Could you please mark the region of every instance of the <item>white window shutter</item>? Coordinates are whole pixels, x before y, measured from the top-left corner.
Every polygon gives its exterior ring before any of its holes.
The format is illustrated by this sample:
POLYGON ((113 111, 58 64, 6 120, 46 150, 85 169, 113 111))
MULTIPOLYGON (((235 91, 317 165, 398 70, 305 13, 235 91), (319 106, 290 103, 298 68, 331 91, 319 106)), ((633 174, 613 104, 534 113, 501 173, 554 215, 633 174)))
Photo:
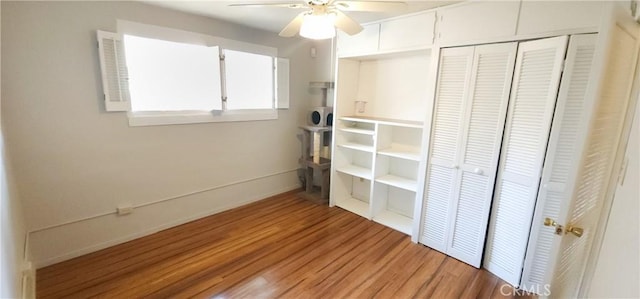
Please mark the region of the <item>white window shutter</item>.
POLYGON ((106 111, 129 111, 131 106, 130 101, 128 78, 128 74, 127 70, 123 43, 121 38, 118 34, 104 31, 97 31, 100 63, 106 111))
POLYGON ((277 109, 289 109, 290 102, 289 95, 289 82, 290 68, 289 59, 276 57, 275 59, 276 73, 276 86, 275 91, 276 101, 275 101, 277 109))
POLYGON ((425 196, 423 203, 422 230, 419 242, 442 252, 446 252, 448 237, 450 207, 456 187, 458 153, 460 148, 460 133, 464 124, 463 120, 464 112, 464 102, 467 97, 474 51, 473 47, 443 49, 441 53, 433 121, 433 126, 427 173, 425 196))
POLYGON ((552 121, 567 43, 567 36, 552 38, 521 43, 519 46, 501 155, 494 196, 491 220, 485 254, 485 266, 488 270, 512 285, 519 285, 539 183, 552 121))

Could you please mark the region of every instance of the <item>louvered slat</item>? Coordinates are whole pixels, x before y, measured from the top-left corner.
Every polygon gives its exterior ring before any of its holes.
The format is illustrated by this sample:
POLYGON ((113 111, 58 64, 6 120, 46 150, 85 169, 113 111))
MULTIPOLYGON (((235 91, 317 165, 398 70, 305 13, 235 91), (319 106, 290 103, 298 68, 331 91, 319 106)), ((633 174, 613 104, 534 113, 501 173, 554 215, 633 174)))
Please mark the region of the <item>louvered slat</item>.
POLYGON ((452 238, 448 251, 452 256, 471 264, 475 266, 479 266, 479 261, 475 257, 481 257, 481 248, 477 247, 484 238, 484 230, 480 225, 484 220, 485 216, 482 212, 486 210, 483 195, 487 194, 487 190, 492 185, 486 176, 469 173, 463 173, 460 184, 457 202, 457 208, 454 210, 455 216, 454 224, 451 228, 452 238))
POLYGON ((430 165, 428 175, 428 188, 425 193, 426 197, 423 210, 423 222, 422 233, 420 242, 428 246, 443 252, 446 251, 447 223, 449 208, 449 201, 453 194, 455 173, 454 169, 444 167, 436 165, 430 165))
POLYGON ((108 111, 126 111, 130 110, 130 100, 128 76, 124 47, 121 39, 118 34, 104 31, 97 31, 98 41, 99 53, 104 95, 105 95, 105 109, 108 111))
POLYGON ((433 139, 431 150, 431 158, 452 163, 456 160, 456 150, 458 147, 462 114, 463 102, 468 82, 469 70, 471 66, 472 51, 459 51, 462 49, 446 49, 442 51, 438 84, 437 96, 435 105, 433 139))
POLYGON ((513 285, 519 285, 533 211, 537 194, 539 180, 543 162, 560 79, 562 62, 564 58, 568 38, 564 36, 553 38, 521 43, 518 52, 502 149, 492 213, 485 256, 485 264, 487 269, 513 285))
MULTIPOLYGON (((501 139, 506 107, 515 56, 515 44, 510 44, 500 53, 483 53, 478 55, 478 64, 473 97, 471 107, 471 114, 469 119, 466 146, 463 163, 486 169, 494 168, 497 163, 497 153, 500 149, 495 146, 501 139)), ((476 51, 481 51, 481 47, 476 51)))
POLYGON ((547 274, 556 236, 553 230, 542 225, 544 218, 560 219, 561 206, 571 195, 567 187, 573 169, 577 168, 578 146, 578 138, 580 131, 586 124, 586 95, 595 48, 596 34, 572 36, 568 49, 566 68, 562 78, 549 144, 547 156, 542 177, 542 187, 539 192, 537 208, 532 225, 531 241, 528 247, 525 262, 522 283, 525 287, 539 289, 552 282, 546 280, 547 274))
POLYGON ((458 157, 462 120, 464 114, 463 107, 464 101, 467 94, 473 56, 473 47, 461 48, 443 49, 441 53, 434 111, 430 153, 423 204, 422 231, 420 238, 420 242, 439 251, 446 252, 449 225, 448 221, 453 193, 455 188, 456 171, 454 167, 458 157))
POLYGON ((473 68, 470 80, 470 95, 465 103, 465 112, 463 138, 460 158, 461 164, 458 189, 454 195, 450 222, 448 254, 478 268, 481 262, 488 219, 500 149, 517 47, 516 43, 479 46, 475 47, 473 68))

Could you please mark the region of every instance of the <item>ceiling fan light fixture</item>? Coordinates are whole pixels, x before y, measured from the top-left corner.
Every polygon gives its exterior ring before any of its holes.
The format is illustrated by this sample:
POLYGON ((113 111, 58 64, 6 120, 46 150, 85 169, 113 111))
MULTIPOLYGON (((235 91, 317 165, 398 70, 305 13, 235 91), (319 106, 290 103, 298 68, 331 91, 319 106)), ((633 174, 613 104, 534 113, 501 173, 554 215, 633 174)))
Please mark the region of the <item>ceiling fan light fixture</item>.
POLYGON ((300 36, 311 39, 319 40, 332 38, 336 36, 335 27, 335 14, 331 13, 327 13, 325 14, 308 14, 304 16, 304 19, 300 28, 300 36))

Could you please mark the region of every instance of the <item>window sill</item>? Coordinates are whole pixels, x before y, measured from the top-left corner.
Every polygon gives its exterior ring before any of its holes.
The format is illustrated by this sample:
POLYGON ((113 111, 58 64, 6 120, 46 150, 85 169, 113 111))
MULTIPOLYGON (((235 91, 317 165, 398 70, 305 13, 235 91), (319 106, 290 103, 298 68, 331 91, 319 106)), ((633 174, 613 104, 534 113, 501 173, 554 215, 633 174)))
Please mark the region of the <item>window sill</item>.
POLYGON ((255 110, 214 111, 190 111, 168 112, 128 112, 129 126, 150 126, 163 125, 186 124, 221 122, 254 121, 273 120, 278 119, 278 112, 274 109, 259 109, 255 110))

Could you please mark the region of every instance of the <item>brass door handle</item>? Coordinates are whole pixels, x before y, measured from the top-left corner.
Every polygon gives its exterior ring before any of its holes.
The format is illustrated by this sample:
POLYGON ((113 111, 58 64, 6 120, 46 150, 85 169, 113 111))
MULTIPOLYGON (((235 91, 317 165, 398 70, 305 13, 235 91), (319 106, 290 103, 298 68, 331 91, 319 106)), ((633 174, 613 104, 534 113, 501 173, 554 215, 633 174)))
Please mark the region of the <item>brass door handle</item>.
POLYGON ((560 235, 561 235, 564 230, 564 226, 560 225, 554 220, 550 218, 545 218, 544 223, 545 226, 555 227, 555 234, 560 235))
POLYGON ((565 234, 570 233, 571 233, 577 237, 581 237, 583 235, 584 231, 584 229, 579 227, 575 227, 570 225, 566 228, 565 233, 565 234))
POLYGON ((558 224, 555 221, 550 218, 545 218, 544 223, 545 226, 554 226, 554 227, 558 224))
POLYGON ((545 226, 555 227, 555 233, 558 235, 562 235, 562 233, 566 234, 571 233, 577 237, 581 237, 584 233, 584 229, 582 228, 569 225, 566 228, 561 225, 560 225, 554 220, 550 218, 545 218, 544 223, 545 226))

